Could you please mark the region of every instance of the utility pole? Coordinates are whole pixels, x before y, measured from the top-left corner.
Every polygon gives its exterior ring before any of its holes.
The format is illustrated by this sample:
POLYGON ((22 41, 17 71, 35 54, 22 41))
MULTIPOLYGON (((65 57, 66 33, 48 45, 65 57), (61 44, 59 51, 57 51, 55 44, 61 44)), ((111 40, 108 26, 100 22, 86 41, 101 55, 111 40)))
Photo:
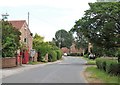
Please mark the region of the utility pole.
POLYGON ((28 13, 28 29, 29 27, 29 11, 28 13))

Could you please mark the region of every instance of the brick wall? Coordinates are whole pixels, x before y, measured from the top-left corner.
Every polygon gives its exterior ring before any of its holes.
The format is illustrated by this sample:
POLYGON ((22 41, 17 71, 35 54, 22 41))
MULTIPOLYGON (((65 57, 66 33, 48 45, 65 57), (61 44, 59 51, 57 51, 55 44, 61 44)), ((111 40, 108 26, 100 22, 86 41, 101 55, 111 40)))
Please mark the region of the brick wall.
POLYGON ((13 67, 17 66, 16 65, 16 58, 15 57, 13 58, 1 58, 2 60, 2 68, 13 67))

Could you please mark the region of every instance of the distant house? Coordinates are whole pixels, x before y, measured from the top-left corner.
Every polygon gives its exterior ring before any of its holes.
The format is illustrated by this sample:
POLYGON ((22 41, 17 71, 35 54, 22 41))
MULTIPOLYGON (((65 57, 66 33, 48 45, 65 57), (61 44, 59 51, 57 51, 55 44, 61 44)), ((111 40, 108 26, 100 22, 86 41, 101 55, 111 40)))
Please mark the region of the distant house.
POLYGON ((63 54, 65 53, 69 53, 69 49, 66 47, 62 47, 61 50, 63 54))
POLYGON ((29 55, 30 51, 32 48, 32 41, 33 39, 32 34, 29 28, 28 27, 27 22, 26 24, 26 20, 13 20, 8 22, 11 23, 13 26, 14 27, 20 31, 21 33, 20 39, 20 43, 25 45, 26 50, 23 51, 25 52, 21 52, 21 54, 23 57, 22 63, 23 62, 24 63, 28 63, 29 59, 29 55))
POLYGON ((61 50, 63 53, 83 53, 84 51, 84 49, 80 48, 81 49, 77 49, 75 43, 72 43, 71 47, 69 49, 66 47, 62 47, 61 50))
POLYGON ((72 46, 70 48, 70 53, 83 53, 83 49, 82 48, 78 49, 76 47, 75 43, 72 43, 72 46))

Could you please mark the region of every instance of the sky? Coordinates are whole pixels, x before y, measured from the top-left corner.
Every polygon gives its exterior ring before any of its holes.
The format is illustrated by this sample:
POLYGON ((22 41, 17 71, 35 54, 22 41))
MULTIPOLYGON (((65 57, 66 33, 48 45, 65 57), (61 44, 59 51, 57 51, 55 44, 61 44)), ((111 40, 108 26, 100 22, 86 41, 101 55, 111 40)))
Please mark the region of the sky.
MULTIPOLYGON (((55 36, 56 31, 60 30, 61 29, 66 29, 64 30, 69 31, 74 25, 76 20, 80 19, 84 14, 84 11, 89 9, 89 7, 88 3, 91 2, 93 3, 97 1, 95 0, 61 0, 0 0, 0 15, 2 14, 9 13, 8 20, 24 20, 28 21, 28 12, 30 13, 29 18, 29 28, 33 34, 37 33, 45 38, 44 40, 47 41, 52 41, 52 37, 53 39, 55 36)), ((0 16, 0 20, 2 17, 3 16, 0 16)))

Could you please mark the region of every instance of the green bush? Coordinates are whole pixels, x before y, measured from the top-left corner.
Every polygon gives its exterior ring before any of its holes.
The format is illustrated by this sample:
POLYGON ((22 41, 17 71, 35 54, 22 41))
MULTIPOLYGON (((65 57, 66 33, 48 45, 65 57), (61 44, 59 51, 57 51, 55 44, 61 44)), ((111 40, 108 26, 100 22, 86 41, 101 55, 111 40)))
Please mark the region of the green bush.
POLYGON ((106 71, 106 59, 98 58, 96 60, 96 64, 98 68, 98 69, 106 71))
POLYGON ((88 54, 86 54, 82 57, 88 58, 88 54))
POLYGON ((53 50, 49 52, 48 55, 48 60, 49 62, 53 62, 57 60, 57 55, 56 51, 53 50))
POLYGON ((20 42, 19 41, 21 33, 18 29, 16 29, 11 25, 13 24, 11 24, 7 21, 1 21, 1 24, 3 24, 3 26, 1 30, 2 30, 2 39, 0 39, 0 43, 2 43, 2 57, 15 57, 16 56, 16 52, 20 47, 20 42))
POLYGON ((68 56, 81 56, 81 54, 79 53, 69 53, 68 56))
POLYGON ((99 58, 97 58, 96 61, 97 68, 99 69, 103 68, 101 66, 102 60, 99 58))
POLYGON ((62 57, 62 52, 60 50, 56 50, 57 56, 57 60, 60 60, 62 57))
POLYGON ((103 60, 101 64, 103 65, 101 65, 102 69, 102 70, 106 71, 106 60, 103 60))
POLYGON ((106 61, 106 72, 110 74, 116 75, 120 75, 120 63, 114 62, 116 61, 108 60, 110 61, 106 61))
POLYGON ((106 59, 102 58, 98 58, 97 60, 96 58, 96 64, 98 69, 103 70, 110 74, 115 75, 120 75, 120 63, 116 62, 118 61, 106 59))
POLYGON ((48 62, 52 62, 52 56, 49 52, 48 55, 48 62))

